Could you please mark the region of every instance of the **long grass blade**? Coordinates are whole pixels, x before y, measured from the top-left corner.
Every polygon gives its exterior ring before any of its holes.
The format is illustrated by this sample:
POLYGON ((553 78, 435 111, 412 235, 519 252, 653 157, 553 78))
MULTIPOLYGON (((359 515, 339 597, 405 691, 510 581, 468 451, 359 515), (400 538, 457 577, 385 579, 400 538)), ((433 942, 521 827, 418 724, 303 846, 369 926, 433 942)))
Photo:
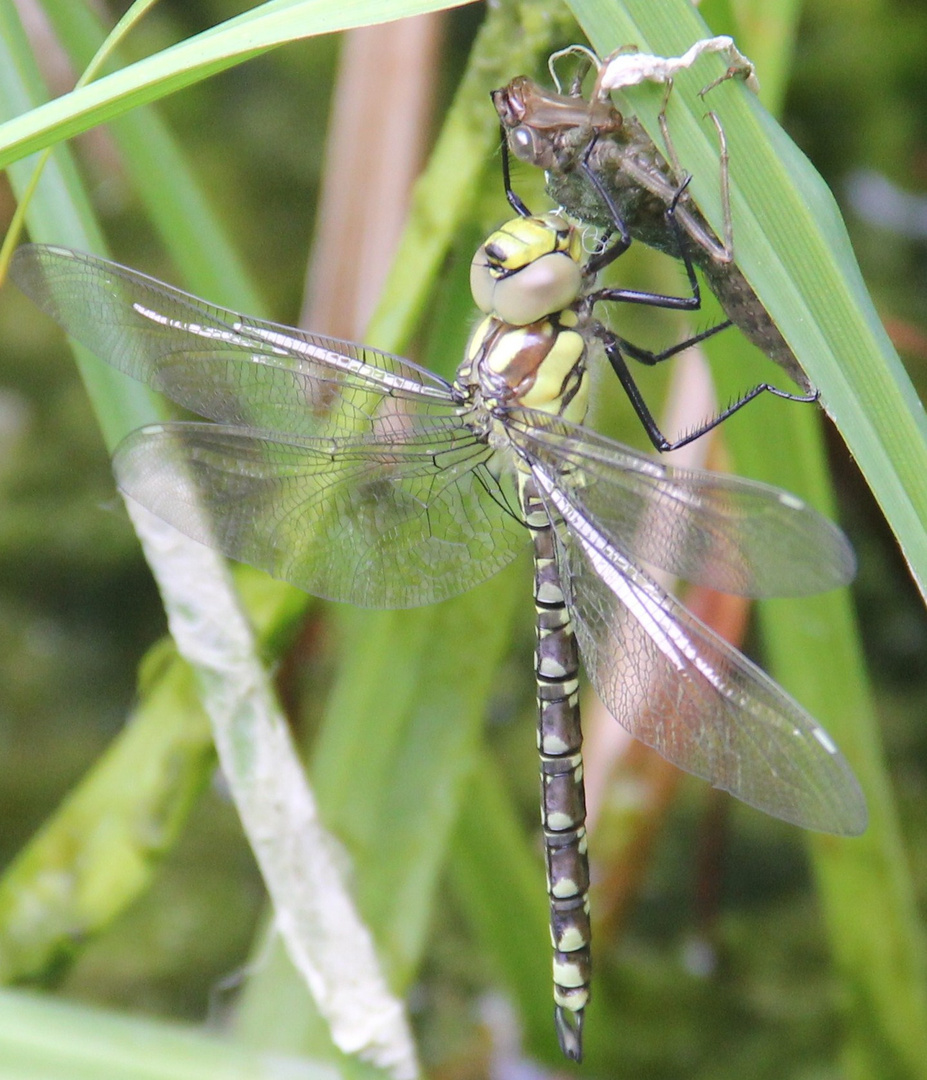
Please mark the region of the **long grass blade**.
MULTIPOLYGON (((745 90, 731 84, 709 103, 721 113, 731 152, 735 239, 738 261, 822 394, 825 404, 871 484, 920 582, 925 581, 924 414, 869 301, 833 201, 808 163, 745 90)), ((870 805, 870 827, 864 836, 848 842, 813 836, 810 841, 833 954, 851 993, 846 1058, 855 1077, 867 1077, 883 1071, 887 1046, 902 1075, 919 1076, 927 1054, 927 1003, 923 938, 878 734, 854 619, 845 593, 800 602, 761 605, 761 620, 771 671, 830 729, 858 773, 870 805)), ((832 514, 820 427, 809 409, 777 409, 769 402, 747 420, 743 413, 724 427, 738 469, 795 491, 832 514)), ((658 55, 679 55, 695 40, 712 34, 688 4, 669 0, 661 6, 630 0, 604 11, 586 0, 573 0, 572 6, 600 53, 631 41, 658 55)), ((718 228, 717 161, 697 94, 707 73, 700 71, 674 88, 669 119, 699 203, 718 228)), ((742 387, 736 337, 721 335, 710 344, 725 391, 732 395, 742 387)), ((651 125, 663 91, 647 87, 626 94, 632 109, 651 125)), ((737 42, 750 56, 751 42, 744 37, 737 42)))
MULTIPOLYGON (((834 200, 807 160, 749 92, 733 81, 718 88, 708 104, 719 112, 731 147, 731 183, 738 263, 821 393, 821 399, 865 475, 901 545, 923 593, 927 579, 927 417, 867 294, 834 200)), ((659 6, 633 0, 605 9, 586 0, 570 4, 597 48, 606 51, 628 41, 660 55, 677 55, 710 30, 689 5, 675 0, 659 6)), ((683 166, 693 174, 692 189, 698 203, 720 234, 716 141, 697 90, 720 71, 708 63, 705 70, 683 72, 678 77, 668 116, 683 166)), ((656 118, 664 91, 651 84, 629 90, 625 96, 659 145, 660 136, 656 118)))
POLYGON ((258 7, 197 36, 147 58, 0 125, 0 168, 59 140, 69 138, 89 128, 112 119, 140 105, 152 102, 283 44, 306 37, 458 6, 467 0, 389 0, 378 4, 370 0, 347 5, 336 0, 297 0, 282 6, 272 3, 258 7))

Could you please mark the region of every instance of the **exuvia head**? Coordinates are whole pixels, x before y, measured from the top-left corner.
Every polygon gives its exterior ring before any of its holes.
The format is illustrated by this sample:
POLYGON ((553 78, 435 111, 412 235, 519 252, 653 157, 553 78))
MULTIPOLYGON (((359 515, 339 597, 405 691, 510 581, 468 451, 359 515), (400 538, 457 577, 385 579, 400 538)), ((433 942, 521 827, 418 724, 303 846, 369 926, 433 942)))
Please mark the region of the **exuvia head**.
POLYGON ((520 125, 510 129, 507 134, 508 142, 514 156, 520 160, 534 166, 549 169, 555 165, 555 159, 550 138, 546 132, 543 136, 534 129, 527 125, 520 125))

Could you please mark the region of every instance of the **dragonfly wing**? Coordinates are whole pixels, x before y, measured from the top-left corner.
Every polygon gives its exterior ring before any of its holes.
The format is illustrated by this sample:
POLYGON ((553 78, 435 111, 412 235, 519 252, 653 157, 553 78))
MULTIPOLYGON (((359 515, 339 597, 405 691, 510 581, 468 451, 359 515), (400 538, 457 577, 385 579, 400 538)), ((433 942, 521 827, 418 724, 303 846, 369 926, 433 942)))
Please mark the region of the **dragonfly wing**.
POLYGON ((351 433, 377 409, 382 398, 452 403, 450 387, 444 380, 398 357, 366 347, 247 317, 204 301, 123 266, 69 248, 28 244, 16 250, 10 275, 28 296, 77 340, 114 367, 160 391, 180 405, 211 420, 279 433, 310 437, 351 433))
POLYGON ((636 559, 692 582, 735 594, 755 597, 808 595, 846 584, 853 576, 856 562, 847 539, 835 525, 795 496, 766 484, 704 470, 673 468, 643 456, 621 444, 564 421, 525 412, 515 436, 530 458, 558 479, 558 484, 582 514, 612 545, 636 559))
POLYGON ((768 676, 673 599, 582 517, 582 512, 546 477, 534 471, 554 519, 564 519, 557 527, 558 558, 566 597, 586 670, 607 708, 633 734, 673 763, 769 814, 807 828, 844 835, 856 835, 866 827, 865 801, 853 773, 825 731, 768 676))
POLYGON ((174 423, 145 427, 129 435, 116 450, 113 464, 120 490, 189 536, 232 557, 258 567, 313 594, 366 607, 409 607, 441 600, 472 588, 506 565, 525 544, 526 532, 510 508, 518 506, 513 493, 496 481, 488 464, 489 450, 459 426, 434 424, 429 431, 421 427, 403 444, 370 436, 353 440, 277 440, 238 428, 206 423, 174 423))

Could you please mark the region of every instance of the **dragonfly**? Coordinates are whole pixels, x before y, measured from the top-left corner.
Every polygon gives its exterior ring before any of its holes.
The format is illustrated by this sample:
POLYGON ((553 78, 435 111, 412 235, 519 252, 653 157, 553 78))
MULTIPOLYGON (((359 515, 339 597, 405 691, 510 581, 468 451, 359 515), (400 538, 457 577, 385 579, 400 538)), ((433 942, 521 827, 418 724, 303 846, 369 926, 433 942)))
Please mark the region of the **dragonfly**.
POLYGON ((776 488, 726 475, 665 465, 584 427, 590 392, 589 364, 604 341, 593 307, 615 291, 592 289, 578 230, 559 216, 510 221, 481 244, 471 266, 471 288, 481 313, 453 382, 387 352, 238 314, 104 259, 58 246, 23 246, 13 260, 11 276, 39 307, 101 358, 205 419, 151 424, 129 435, 114 451, 114 472, 120 490, 187 535, 320 597, 370 608, 404 608, 443 600, 488 580, 531 542, 534 555, 535 663, 543 829, 552 938, 555 1029, 565 1056, 580 1061, 591 974, 589 883, 579 705, 579 663, 615 719, 673 763, 773 816, 809 829, 852 836, 866 827, 865 799, 846 760, 821 726, 758 667, 701 622, 653 579, 653 567, 713 588, 753 597, 809 594, 848 582, 855 570, 852 549, 838 528, 799 499, 776 488))
POLYGON ((665 115, 674 74, 706 52, 722 52, 732 62, 725 73, 701 90, 702 95, 727 78, 740 77, 752 90, 757 88, 753 65, 734 47, 732 39, 724 36, 698 42, 680 58, 662 58, 620 49, 602 62, 582 46, 572 46, 551 56, 551 65, 564 54, 579 53, 583 60, 567 94, 546 89, 527 76, 519 76, 491 94, 502 128, 503 174, 508 201, 519 214, 524 205, 511 187, 508 154, 546 170, 548 195, 579 220, 631 237, 674 257, 695 262, 730 320, 813 400, 813 388, 796 357, 738 267, 734 257, 728 173, 729 155, 723 128, 715 112, 708 113, 719 140, 723 239, 718 239, 691 198, 684 194, 674 214, 681 230, 667 228, 666 211, 677 195, 684 178, 665 115), (637 118, 613 107, 609 92, 648 80, 665 83, 666 91, 658 120, 666 151, 662 153, 637 118), (582 76, 590 61, 598 71, 589 99, 581 93, 582 76))

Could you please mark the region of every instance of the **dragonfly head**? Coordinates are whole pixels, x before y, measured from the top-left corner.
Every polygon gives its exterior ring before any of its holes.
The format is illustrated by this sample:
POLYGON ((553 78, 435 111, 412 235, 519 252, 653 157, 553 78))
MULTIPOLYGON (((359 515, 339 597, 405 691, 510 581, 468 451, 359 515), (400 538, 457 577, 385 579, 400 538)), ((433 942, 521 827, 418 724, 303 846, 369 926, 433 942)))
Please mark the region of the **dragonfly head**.
POLYGON ((581 296, 584 284, 581 237, 576 229, 557 215, 549 214, 538 217, 515 218, 494 232, 477 251, 471 263, 470 284, 475 303, 485 313, 513 326, 524 326, 569 307, 581 296))

